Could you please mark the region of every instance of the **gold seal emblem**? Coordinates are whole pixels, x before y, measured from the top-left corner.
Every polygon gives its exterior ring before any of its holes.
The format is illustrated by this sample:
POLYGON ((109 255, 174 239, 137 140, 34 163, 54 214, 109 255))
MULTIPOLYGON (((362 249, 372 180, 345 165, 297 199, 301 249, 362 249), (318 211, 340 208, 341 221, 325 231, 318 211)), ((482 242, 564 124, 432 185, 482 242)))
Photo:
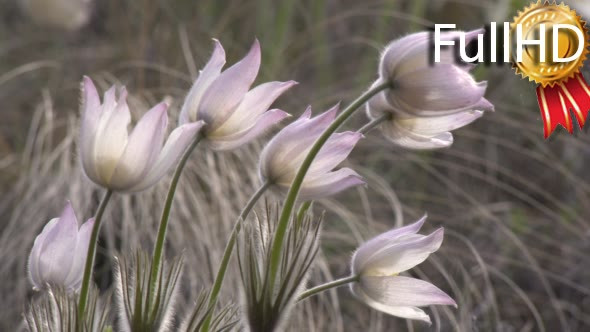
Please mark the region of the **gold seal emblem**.
POLYGON ((517 52, 513 47, 511 55, 516 72, 526 78, 539 84, 543 87, 552 86, 560 82, 564 82, 573 77, 579 72, 588 54, 588 31, 582 18, 572 9, 562 3, 558 4, 538 1, 525 8, 515 17, 511 27, 512 37, 517 33, 517 25, 521 25, 523 40, 540 40, 541 24, 545 26, 544 35, 544 44, 545 61, 540 61, 541 49, 539 45, 524 45, 522 53, 522 61, 517 61, 517 52), (583 40, 570 30, 559 28, 557 41, 553 41, 553 27, 558 24, 567 24, 575 27, 583 32, 583 40), (566 59, 574 56, 579 48, 579 43, 584 43, 583 50, 580 56, 568 62, 554 62, 554 50, 553 43, 558 42, 557 50, 559 58, 566 59))

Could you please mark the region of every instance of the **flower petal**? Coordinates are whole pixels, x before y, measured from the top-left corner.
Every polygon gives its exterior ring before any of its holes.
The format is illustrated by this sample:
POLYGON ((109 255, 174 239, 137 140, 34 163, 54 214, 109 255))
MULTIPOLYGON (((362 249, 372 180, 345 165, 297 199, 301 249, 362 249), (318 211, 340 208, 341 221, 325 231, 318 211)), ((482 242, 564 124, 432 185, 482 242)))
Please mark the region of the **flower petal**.
MULTIPOLYGON (((387 46, 381 58, 379 71, 382 78, 391 77, 395 78, 410 73, 418 69, 432 66, 429 49, 430 45, 430 40, 434 37, 433 32, 420 32, 403 37, 394 41, 387 46)), ((461 34, 465 33, 466 44, 476 40, 479 34, 485 33, 485 29, 478 29, 469 32, 455 31, 442 32, 440 39, 442 41, 457 41, 461 34)), ((445 64, 450 64, 457 65, 454 49, 453 47, 441 47, 441 54, 440 62, 434 65, 445 64)), ((456 66, 462 70, 469 71, 474 67, 470 64, 456 66)))
POLYGON ((77 220, 72 207, 68 201, 61 215, 53 227, 51 227, 44 240, 39 253, 39 275, 41 280, 48 282, 52 282, 61 285, 65 285, 65 277, 71 266, 71 256, 76 243, 76 239, 78 228, 77 220))
POLYGON ((263 133, 272 126, 291 115, 281 110, 275 109, 268 111, 257 117, 256 122, 248 128, 242 130, 238 132, 222 137, 215 137, 214 139, 208 138, 207 142, 211 149, 219 151, 234 149, 251 141, 263 133))
POLYGON ((75 249, 72 254, 72 264, 70 270, 65 279, 65 285, 68 285, 70 289, 75 291, 80 288, 83 276, 91 234, 95 219, 91 218, 83 224, 78 231, 75 249))
POLYGON ((39 259, 40 261, 41 251, 42 247, 44 246, 47 235, 53 233, 53 231, 57 225, 59 218, 54 218, 49 221, 44 227, 41 233, 35 238, 33 246, 29 256, 28 265, 29 276, 31 281, 33 285, 36 290, 42 289, 44 287, 40 272, 41 269, 39 259))
POLYGON ((191 88, 185 100, 180 113, 179 120, 180 124, 197 121, 197 111, 200 105, 203 96, 213 81, 218 78, 225 63, 225 52, 218 40, 213 39, 215 45, 214 50, 210 59, 203 69, 201 70, 197 79, 191 88))
POLYGON ((97 173, 99 178, 92 180, 108 187, 110 181, 120 157, 123 153, 127 144, 128 138, 128 132, 127 128, 131 120, 130 112, 126 101, 127 91, 123 88, 116 103, 114 101, 114 90, 112 87, 105 95, 105 99, 103 105, 103 109, 97 131, 93 150, 94 154, 93 158, 97 173))
POLYGON ((237 107, 256 78, 260 64, 260 47, 257 39, 253 44, 248 54, 240 61, 220 74, 218 78, 212 83, 202 97, 201 104, 197 111, 197 119, 205 121, 207 127, 207 131, 214 131, 218 128, 230 117, 237 107))
POLYGON ((289 183, 315 141, 334 119, 338 111, 338 104, 327 111, 311 119, 311 110, 309 106, 301 117, 284 128, 276 135, 271 140, 262 151, 260 159, 260 174, 263 179, 269 179, 274 182, 285 183, 289 183))
POLYGON ((468 111, 435 117, 423 117, 407 118, 399 117, 394 120, 400 126, 412 132, 422 135, 438 135, 438 134, 454 130, 460 128, 469 124, 481 117, 484 112, 477 110, 472 111, 468 111))
POLYGON ((379 277, 365 276, 360 279, 360 286, 367 296, 378 302, 388 306, 399 307, 419 307, 433 305, 451 305, 456 306, 455 301, 448 295, 437 287, 430 283, 419 279, 399 276, 383 276, 379 277))
MULTIPOLYGON (((351 169, 347 168, 343 168, 336 171, 323 174, 315 178, 310 178, 306 177, 303 182, 299 197, 300 201, 315 200, 330 196, 352 187, 365 184, 365 183, 360 175, 351 169)), ((281 183, 282 185, 287 187, 291 185, 291 183, 281 183)))
POLYGON ((417 221, 409 225, 393 229, 377 236, 369 240, 360 246, 353 255, 352 262, 352 271, 354 275, 359 274, 362 270, 363 264, 376 252, 390 243, 394 243, 400 236, 416 234, 421 228, 426 221, 427 215, 425 215, 417 221))
POLYGON ((431 324, 430 317, 422 310, 416 307, 411 307, 389 306, 385 304, 378 302, 372 298, 367 295, 358 284, 354 284, 351 288, 354 295, 358 297, 362 301, 374 309, 394 316, 407 319, 418 320, 431 324))
POLYGON ((336 133, 332 135, 318 153, 308 171, 309 176, 313 176, 315 174, 320 174, 320 175, 333 169, 346 159, 357 143, 363 136, 361 133, 348 131, 350 132, 336 133))
POLYGON ((189 123, 178 127, 171 132, 154 165, 140 183, 129 189, 128 192, 136 192, 144 190, 153 185, 163 177, 178 161, 187 148, 195 138, 197 134, 204 124, 201 120, 193 123, 189 123))
POLYGON ((440 247, 442 243, 444 235, 444 228, 440 228, 428 236, 418 235, 409 236, 406 240, 399 238, 378 250, 375 251, 363 261, 359 267, 359 273, 363 275, 373 275, 380 276, 397 274, 410 269, 426 260, 430 254, 436 252, 440 247))
POLYGON ((297 83, 294 81, 286 82, 270 82, 262 84, 247 92, 237 108, 226 121, 218 129, 208 134, 209 140, 222 136, 226 136, 241 132, 248 128, 252 128, 260 116, 266 112, 273 102, 282 94, 297 83))
POLYGON ((130 136, 125 150, 119 159, 111 180, 111 184, 119 189, 123 189, 131 187, 143 178, 153 165, 159 155, 163 142, 168 120, 166 112, 168 106, 164 103, 160 103, 147 112, 138 122, 130 136))
POLYGON ((99 96, 95 86, 91 79, 86 76, 84 76, 81 89, 82 90, 81 123, 78 148, 80 157, 84 171, 89 178, 94 179, 99 178, 93 163, 93 149, 95 137, 102 109, 99 96))
POLYGON ((403 110, 410 114, 418 114, 426 116, 436 116, 454 113, 470 109, 479 103, 485 93, 487 86, 486 82, 476 82, 471 75, 454 65, 446 64, 439 64, 434 66, 421 69, 397 78, 394 87, 388 95, 388 100, 395 109, 403 110))
POLYGON ((381 124, 383 135, 390 141, 395 144, 404 148, 418 150, 443 148, 451 146, 453 142, 453 135, 449 132, 445 132, 435 135, 429 136, 416 134, 398 125, 395 120, 381 124))

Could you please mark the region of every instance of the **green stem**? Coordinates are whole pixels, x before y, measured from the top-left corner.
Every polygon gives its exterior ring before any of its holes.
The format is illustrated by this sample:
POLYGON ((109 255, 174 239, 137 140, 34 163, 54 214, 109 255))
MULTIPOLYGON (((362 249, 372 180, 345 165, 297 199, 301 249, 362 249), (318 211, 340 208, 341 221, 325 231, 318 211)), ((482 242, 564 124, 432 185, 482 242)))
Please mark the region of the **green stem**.
POLYGON ((157 238, 153 253, 151 274, 150 276, 149 295, 154 293, 157 282, 158 276, 162 263, 162 258, 167 227, 173 200, 178 183, 183 170, 192 152, 196 147, 202 138, 202 135, 197 134, 190 146, 186 150, 176 168, 168 191, 165 203, 162 213, 158 231, 157 238))
POLYGON ((281 257, 283 243, 288 224, 299 192, 306 174, 314 159, 322 147, 333 133, 359 108, 372 97, 381 91, 391 87, 391 82, 387 82, 378 85, 367 91, 348 106, 331 124, 320 136, 313 145, 300 167, 295 177, 287 195, 278 223, 275 235, 271 249, 270 268, 270 278, 269 276, 270 285, 274 285, 276 280, 281 257))
MULTIPOLYGON (((238 235, 241 229, 242 223, 243 221, 248 215, 257 202, 267 189, 272 185, 266 180, 252 196, 246 205, 242 210, 235 224, 229 239, 226 245, 221 263, 220 264, 209 298, 208 307, 213 308, 216 304, 224 279, 235 244, 238 235)), ((215 309, 211 309, 210 313, 204 322, 201 331, 208 331, 215 309)))
POLYGON ((393 115, 392 114, 388 112, 374 119, 359 129, 357 132, 363 134, 363 135, 367 133, 382 123, 386 121, 391 120, 393 115))
POLYGON ((105 210, 113 191, 109 189, 107 189, 100 203, 94 219, 94 222, 92 230, 86 259, 84 272, 78 305, 78 321, 83 323, 84 319, 83 320, 87 302, 90 283, 92 275, 94 262, 96 253, 96 248, 100 231, 101 221, 105 210))
POLYGON ((360 277, 354 275, 344 278, 343 278, 326 283, 307 290, 300 294, 298 301, 300 301, 324 291, 354 282, 358 282, 360 277))

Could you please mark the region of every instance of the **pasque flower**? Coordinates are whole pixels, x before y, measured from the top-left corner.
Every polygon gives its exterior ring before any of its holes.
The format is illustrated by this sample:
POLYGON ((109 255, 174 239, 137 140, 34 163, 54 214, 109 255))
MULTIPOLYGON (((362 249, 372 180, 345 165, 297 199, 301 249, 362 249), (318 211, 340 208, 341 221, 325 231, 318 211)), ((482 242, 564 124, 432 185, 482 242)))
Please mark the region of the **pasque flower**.
POLYGON ((271 126, 288 116, 285 112, 277 109, 267 110, 279 96, 297 83, 293 81, 283 82, 274 81, 261 84, 249 90, 259 71, 261 56, 259 43, 256 39, 248 53, 243 59, 224 71, 220 72, 225 64, 225 54, 223 46, 215 39, 215 48, 209 61, 200 73, 186 98, 180 114, 180 123, 187 123, 201 120, 205 122, 202 134, 207 144, 214 150, 228 150, 236 148, 251 141, 271 126))
POLYGON ((92 80, 84 76, 83 85, 82 124, 80 132, 79 151, 84 172, 92 181, 101 186, 117 191, 128 192, 135 192, 143 190, 156 183, 177 161, 203 125, 203 122, 190 123, 178 127, 171 132, 165 144, 163 144, 168 121, 166 104, 160 103, 147 112, 138 122, 131 134, 127 133, 130 120, 130 113, 126 100, 127 93, 124 87, 120 89, 117 97, 114 85, 105 94, 102 104, 92 80))
POLYGON ((86 24, 90 19, 94 2, 91 0, 54 0, 50 1, 44 0, 20 0, 19 3, 24 12, 37 24, 44 26, 69 30, 77 30, 86 24))
MULTIPOLYGON (((451 145, 453 141, 452 130, 465 126, 481 116, 485 110, 493 110, 493 105, 484 98, 487 82, 476 82, 469 72, 475 65, 457 63, 452 48, 441 49, 441 62, 431 64, 429 58, 429 34, 424 32, 409 35, 393 42, 386 48, 381 58, 379 70, 379 78, 373 86, 387 82, 391 83, 391 87, 372 98, 368 104, 369 117, 376 118, 387 113, 391 113, 391 119, 382 125, 384 135, 393 142, 401 146, 414 149, 427 149, 445 147, 451 145)), ((465 34, 467 44, 476 38, 484 30, 475 30, 465 34)), ((459 32, 441 33, 441 40, 451 40, 459 37, 459 32)))
POLYGON ((425 221, 426 216, 415 223, 384 233, 368 241, 359 247, 352 258, 352 274, 358 277, 358 281, 351 285, 352 292, 361 300, 375 309, 399 317, 425 321, 430 323, 430 317, 418 307, 433 305, 456 305, 455 301, 440 289, 426 281, 398 275, 400 273, 410 269, 426 260, 430 254, 438 250, 443 240, 443 228, 439 229, 427 236, 417 234, 425 221))
POLYGON ((90 219, 78 228, 78 222, 71 204, 68 202, 59 218, 51 219, 36 238, 28 262, 29 277, 35 289, 43 289, 49 286, 55 286, 63 288, 69 291, 76 291, 80 288, 92 227, 95 219, 90 219))
MULTIPOLYGON (((281 130, 267 145, 262 151, 259 170, 261 179, 281 188, 289 188, 300 166, 310 150, 313 144, 334 119, 338 111, 338 105, 325 112, 311 119, 311 108, 307 109, 301 117, 281 130)), ((312 200, 328 196, 357 185, 364 184, 363 180, 356 172, 349 168, 342 168, 335 171, 331 171, 346 158, 363 135, 355 132, 334 133, 322 148, 311 165, 303 182, 299 197, 303 200, 312 200)))

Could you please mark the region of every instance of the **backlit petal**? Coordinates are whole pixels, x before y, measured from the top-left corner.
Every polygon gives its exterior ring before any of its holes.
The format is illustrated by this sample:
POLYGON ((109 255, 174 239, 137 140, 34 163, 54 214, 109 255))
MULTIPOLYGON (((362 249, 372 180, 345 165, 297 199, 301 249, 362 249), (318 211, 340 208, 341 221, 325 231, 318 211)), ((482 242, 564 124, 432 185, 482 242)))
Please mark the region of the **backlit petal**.
POLYGON ((352 288, 351 288, 354 295, 355 295, 362 301, 374 309, 385 313, 394 316, 407 319, 418 320, 431 324, 430 317, 422 310, 416 307, 409 307, 391 306, 378 302, 374 299, 368 296, 364 291, 358 284, 354 284, 352 288))
POLYGON ((144 178, 137 184, 133 187, 128 189, 129 192, 135 192, 143 190, 151 186, 161 179, 178 161, 187 148, 195 138, 201 128, 203 127, 204 123, 200 121, 198 122, 185 124, 178 127, 170 134, 155 163, 144 178))
POLYGON ((132 186, 139 181, 141 181, 148 171, 152 168, 155 161, 158 157, 163 144, 168 118, 166 113, 167 105, 163 102, 154 107, 142 117, 133 130, 123 153, 119 159, 111 180, 112 186, 120 189, 124 189, 132 186))
POLYGON ((451 305, 456 306, 455 301, 439 288, 428 282, 418 279, 400 276, 382 277, 372 277, 361 277, 360 286, 367 296, 378 302, 388 306, 399 307, 419 307, 433 305, 451 305))
POLYGON ((440 228, 428 236, 418 235, 411 236, 406 238, 402 237, 396 239, 376 250, 363 261, 358 272, 363 275, 392 275, 400 273, 410 269, 426 260, 430 254, 436 252, 440 247, 442 243, 444 235, 444 230, 440 228))
POLYGON ((214 39, 214 50, 210 59, 203 69, 201 70, 197 79, 192 86, 183 104, 179 118, 180 124, 197 121, 197 111, 200 105, 203 96, 211 84, 220 74, 221 70, 225 64, 225 52, 218 40, 214 39))
POLYGON ((197 119, 205 121, 206 125, 207 131, 214 131, 218 128, 230 117, 246 94, 257 76, 260 64, 260 47, 257 39, 252 46, 248 54, 240 61, 221 73, 209 87, 204 94, 200 105, 197 111, 197 119))
POLYGON ((352 260, 352 264, 353 274, 359 274, 363 266, 373 254, 386 246, 390 243, 394 243, 401 236, 415 234, 420 230, 426 220, 427 216, 425 215, 417 221, 409 225, 397 228, 394 229, 379 235, 369 240, 361 245, 354 254, 352 260))

